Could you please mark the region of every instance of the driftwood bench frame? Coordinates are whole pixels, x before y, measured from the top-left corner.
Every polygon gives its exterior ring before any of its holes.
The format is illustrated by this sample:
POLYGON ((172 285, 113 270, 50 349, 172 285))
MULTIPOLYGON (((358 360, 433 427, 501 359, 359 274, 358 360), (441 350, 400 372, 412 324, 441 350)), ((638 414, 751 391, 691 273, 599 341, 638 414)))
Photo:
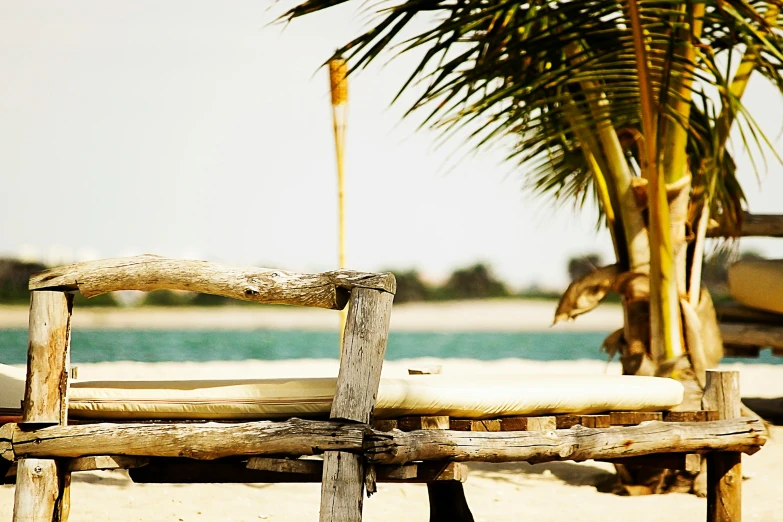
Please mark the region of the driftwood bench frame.
POLYGON ((464 479, 463 461, 486 462, 625 459, 669 454, 670 458, 656 461, 678 467, 687 454, 708 453, 708 521, 739 521, 740 453, 754 453, 765 441, 764 428, 757 419, 740 418, 737 372, 709 372, 704 409, 718 412, 719 420, 661 422, 654 420, 634 426, 589 428, 580 424, 561 430, 530 422, 507 431, 465 431, 465 424, 426 425, 421 420, 408 431, 382 429, 371 422, 386 348, 395 283, 393 274, 371 274, 343 270, 319 274, 294 274, 280 271, 229 267, 206 262, 178 261, 152 256, 90 262, 54 269, 32 276, 27 375, 21 421, 0 426, 0 458, 16 463, 14 522, 66 522, 68 518, 71 473, 82 470, 129 468, 145 481, 172 481, 183 476, 209 476, 212 481, 242 481, 249 474, 237 474, 236 458, 248 459, 244 466, 266 481, 321 480, 320 522, 361 521, 364 490, 374 492, 376 481, 427 482, 432 521, 473 522, 460 481, 464 479), (88 297, 116 290, 186 290, 260 302, 349 310, 342 343, 339 374, 329 420, 258 421, 235 423, 122 423, 74 424, 67 421, 71 312, 75 290, 88 297), (318 453, 323 461, 297 460, 318 453))

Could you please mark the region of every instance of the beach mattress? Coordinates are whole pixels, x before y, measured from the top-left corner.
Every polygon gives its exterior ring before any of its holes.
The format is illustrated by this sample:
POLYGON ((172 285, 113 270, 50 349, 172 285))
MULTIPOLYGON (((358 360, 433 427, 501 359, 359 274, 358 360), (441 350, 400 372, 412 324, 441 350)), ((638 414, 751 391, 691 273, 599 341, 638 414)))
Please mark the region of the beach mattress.
MULTIPOLYGON (((682 403, 683 386, 673 379, 632 376, 551 376, 505 375, 469 378, 443 375, 415 375, 403 378, 382 378, 375 413, 376 418, 391 418, 406 415, 446 415, 463 418, 489 418, 502 416, 568 413, 596 413, 604 411, 643 411, 666 410, 682 403)), ((246 419, 303 417, 314 418, 329 416, 336 378, 288 379, 188 381, 76 381, 71 383, 69 413, 74 418, 95 419, 246 419)), ((23 395, 24 372, 0 371, 3 407, 17 407, 23 395)))
POLYGON ((753 308, 783 314, 783 260, 746 260, 735 263, 729 267, 728 277, 730 292, 733 298, 741 304, 753 308))

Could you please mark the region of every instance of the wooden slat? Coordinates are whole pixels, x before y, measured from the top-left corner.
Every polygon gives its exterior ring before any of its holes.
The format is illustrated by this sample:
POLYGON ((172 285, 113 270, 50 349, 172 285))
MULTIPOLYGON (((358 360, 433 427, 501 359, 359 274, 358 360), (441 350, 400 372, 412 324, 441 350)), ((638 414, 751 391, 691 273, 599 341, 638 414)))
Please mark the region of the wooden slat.
POLYGON ((273 458, 251 457, 248 461, 246 467, 253 470, 286 473, 311 474, 320 478, 323 468, 323 461, 316 459, 291 459, 273 458))
POLYGON ((663 412, 663 420, 667 422, 703 422, 719 420, 718 412, 714 410, 695 410, 693 411, 669 411, 663 412))
POLYGON ((385 419, 381 420, 375 419, 373 421, 373 428, 379 431, 391 431, 398 428, 398 423, 396 419, 385 419))
POLYGON ((370 432, 365 439, 365 453, 368 461, 375 463, 400 464, 417 461, 450 461, 512 462, 517 461, 540 462, 563 460, 579 461, 602 458, 619 458, 658 453, 694 453, 710 451, 738 451, 753 453, 766 442, 766 430, 759 419, 743 418, 728 421, 692 423, 681 423, 652 421, 636 426, 620 426, 609 429, 582 428, 544 432, 464 432, 449 430, 418 430, 410 432, 370 432))
POLYGON ((734 302, 720 304, 715 306, 717 315, 721 322, 734 323, 748 323, 759 324, 780 325, 783 320, 780 314, 758 310, 744 306, 734 302))
POLYGON ((133 257, 101 260, 54 268, 34 275, 30 280, 29 288, 33 290, 52 289, 78 291, 86 297, 90 297, 118 290, 183 290, 216 295, 242 300, 269 303, 340 309, 344 307, 353 288, 367 288, 393 293, 397 290, 393 274, 364 273, 347 270, 340 270, 318 274, 300 274, 268 269, 235 267, 204 261, 175 260, 157 256, 144 255, 133 257))
POLYGON ((724 357, 739 357, 758 358, 760 355, 761 347, 757 346, 748 346, 732 344, 724 344, 724 357))
POLYGON ((659 421, 663 419, 663 415, 662 412, 610 412, 610 424, 614 426, 630 426, 639 424, 648 421, 659 421))
POLYGON ((555 416, 541 416, 537 417, 506 417, 501 419, 501 431, 542 431, 553 430, 557 428, 557 422, 555 416))
POLYGON ((610 415, 606 414, 595 414, 591 415, 558 415, 555 417, 556 423, 558 429, 567 429, 579 424, 584 427, 595 428, 607 428, 611 426, 610 415))
POLYGON ((424 430, 450 429, 450 420, 448 416, 406 416, 398 419, 398 428, 403 431, 424 430))
MULTIPOLYGON (((393 296, 390 292, 356 287, 351 290, 350 302, 341 349, 340 366, 335 393, 329 418, 369 424, 375 407, 384 355, 386 350, 393 296)), ((320 510, 319 517, 320 522, 360 521, 362 516, 363 492, 366 483, 370 485, 369 491, 373 491, 372 477, 365 474, 365 463, 362 454, 340 451, 328 451, 324 455, 320 510)))
POLYGON ((501 431, 501 420, 497 419, 482 420, 474 419, 453 419, 449 419, 449 426, 444 429, 449 429, 461 431, 482 431, 484 432, 501 431))
MULTIPOLYGON (((715 453, 707 455, 707 522, 736 522, 741 520, 741 484, 742 480, 741 463, 741 453, 736 450, 724 453, 715 453)), ((739 372, 708 370, 702 405, 704 409, 718 411, 720 419, 730 420, 739 418, 741 414, 741 405, 739 385, 739 372)))

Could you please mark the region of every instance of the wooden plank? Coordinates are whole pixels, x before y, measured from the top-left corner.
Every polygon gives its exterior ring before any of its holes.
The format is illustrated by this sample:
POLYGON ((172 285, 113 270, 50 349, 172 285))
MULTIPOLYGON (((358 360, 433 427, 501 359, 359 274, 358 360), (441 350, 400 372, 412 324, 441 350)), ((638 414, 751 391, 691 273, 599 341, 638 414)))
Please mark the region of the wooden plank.
MULTIPOLYGON (((31 293, 29 317, 27 371, 22 416, 23 425, 27 428, 51 425, 65 425, 67 421, 67 399, 71 316, 73 296, 62 292, 41 291, 31 293)), ((17 483, 14 500, 13 522, 47 521, 66 522, 70 508, 70 475, 65 466, 58 466, 54 460, 37 458, 27 459, 14 449, 13 453, 19 458, 17 469, 17 483)))
POLYGON ((582 461, 591 459, 628 457, 657 453, 696 453, 710 451, 738 451, 753 453, 766 442, 766 431, 761 420, 749 418, 743 418, 728 421, 692 423, 683 423, 651 421, 637 426, 620 426, 609 429, 584 428, 541 432, 467 432, 448 430, 420 430, 409 432, 396 431, 383 433, 370 431, 365 438, 365 456, 372 463, 401 464, 417 461, 459 461, 512 462, 516 461, 539 462, 566 460, 582 461))
POLYGON ((567 414, 565 415, 559 415, 555 416, 556 425, 557 429, 568 429, 574 426, 578 425, 591 428, 607 428, 611 426, 610 415, 606 414, 588 415, 573 415, 567 414))
POLYGON ((365 426, 325 421, 293 419, 281 422, 261 421, 241 423, 175 424, 90 424, 66 426, 54 426, 26 432, 13 424, 13 449, 17 457, 55 458, 78 457, 107 454, 146 457, 176 457, 183 456, 194 459, 209 460, 230 456, 278 455, 311 455, 332 450, 361 451, 365 426))
POLYGON ((315 459, 293 459, 271 458, 253 457, 248 460, 246 467, 253 470, 287 473, 309 474, 319 476, 323 470, 323 461, 315 459))
POLYGON ((468 468, 466 464, 459 462, 423 462, 418 465, 418 472, 417 481, 429 483, 440 481, 451 481, 466 482, 468 474, 468 468))
POLYGON ((403 431, 405 431, 439 429, 450 429, 450 418, 447 416, 405 416, 398 419, 398 428, 403 431))
POLYGON ((505 417, 500 419, 501 427, 501 431, 540 431, 553 430, 557 428, 557 421, 555 416, 543 416, 539 417, 505 417))
MULTIPOLYGON (((740 236, 747 237, 783 237, 783 215, 761 214, 755 214, 743 213, 740 236)), ((707 230, 707 237, 731 237, 733 234, 726 230, 722 230, 717 226, 710 226, 707 230)))
POLYGON ((716 305, 716 311, 719 321, 730 323, 749 323, 758 324, 781 325, 781 315, 775 313, 763 311, 747 307, 735 302, 729 302, 716 305))
POLYGON ((431 428, 434 429, 448 429, 462 431, 501 431, 501 420, 497 419, 489 419, 485 420, 473 419, 450 419, 447 417, 449 425, 444 428, 431 428))
POLYGON ((735 345, 757 347, 766 347, 783 349, 783 328, 780 324, 776 325, 750 324, 721 322, 720 327, 721 335, 725 343, 731 345, 735 345))
POLYGON ((666 422, 703 422, 719 420, 718 412, 714 410, 694 410, 692 411, 669 411, 663 412, 663 420, 666 422))
POLYGON ((68 472, 125 469, 141 467, 149 464, 150 459, 143 457, 133 457, 118 455, 106 455, 102 456, 93 456, 70 459, 67 465, 68 472))
POLYGON ((597 459, 601 461, 616 464, 620 464, 624 466, 639 467, 644 467, 677 470, 683 470, 691 472, 698 472, 700 468, 700 455, 696 454, 673 453, 671 454, 664 454, 646 455, 626 458, 608 459, 597 459))
POLYGON ((430 375, 441 374, 442 370, 442 365, 434 365, 432 366, 426 366, 411 368, 408 369, 408 375, 430 375))
MULTIPOLYGON (((725 453, 712 453, 707 455, 707 522, 739 522, 741 518, 741 453, 735 449, 725 453)), ((702 402, 703 409, 716 410, 721 419, 730 420, 739 418, 741 414, 741 405, 739 385, 739 372, 708 370, 706 384, 702 402)))
POLYGON ((374 289, 393 294, 396 290, 396 283, 393 275, 389 273, 378 274, 339 270, 318 274, 301 274, 269 269, 235 267, 204 261, 175 260, 157 256, 144 255, 126 258, 107 259, 54 268, 34 275, 30 280, 29 288, 33 290, 48 289, 80 291, 86 298, 118 290, 182 290, 217 295, 242 300, 276 304, 283 304, 336 309, 343 309, 353 288, 374 289))
POLYGON ((664 418, 662 412, 610 412, 610 424, 613 426, 627 426, 636 425, 648 421, 660 421, 664 418))
POLYGON ((398 428, 398 423, 396 419, 386 419, 382 420, 374 419, 372 424, 374 429, 381 431, 391 431, 398 428))
MULTIPOLYGON (((357 422, 365 425, 370 423, 375 406, 383 361, 386 350, 393 295, 386 291, 364 288, 352 288, 350 302, 341 349, 340 368, 330 418, 357 422)), ((320 522, 361 521, 365 480, 364 458, 361 454, 335 451, 327 451, 324 456, 320 511, 320 522)))

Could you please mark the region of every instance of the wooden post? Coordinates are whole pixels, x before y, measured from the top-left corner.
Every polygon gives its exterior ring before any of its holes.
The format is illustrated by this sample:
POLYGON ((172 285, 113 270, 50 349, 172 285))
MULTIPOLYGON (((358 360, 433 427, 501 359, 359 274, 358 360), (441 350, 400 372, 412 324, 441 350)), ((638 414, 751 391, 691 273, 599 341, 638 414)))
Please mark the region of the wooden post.
MULTIPOLYGON (((330 418, 366 424, 370 423, 375 405, 384 355, 386 349, 393 294, 388 292, 364 288, 354 288, 351 293, 348 316, 342 346, 340 368, 330 418)), ((364 478, 364 460, 361 454, 337 451, 326 451, 324 455, 320 513, 320 522, 360 522, 362 517, 364 478)))
MULTIPOLYGON (((22 427, 36 428, 67 423, 67 395, 72 295, 57 291, 31 291, 27 372, 22 421, 22 427)), ((23 458, 18 461, 13 522, 66 522, 70 505, 69 494, 70 476, 65 466, 59 466, 54 459, 23 458)))
MULTIPOLYGON (((715 452, 707 455, 707 522, 741 522, 741 452, 715 452)), ((702 401, 703 408, 707 410, 716 410, 721 420, 740 418, 739 372, 708 370, 704 395, 702 401)))

